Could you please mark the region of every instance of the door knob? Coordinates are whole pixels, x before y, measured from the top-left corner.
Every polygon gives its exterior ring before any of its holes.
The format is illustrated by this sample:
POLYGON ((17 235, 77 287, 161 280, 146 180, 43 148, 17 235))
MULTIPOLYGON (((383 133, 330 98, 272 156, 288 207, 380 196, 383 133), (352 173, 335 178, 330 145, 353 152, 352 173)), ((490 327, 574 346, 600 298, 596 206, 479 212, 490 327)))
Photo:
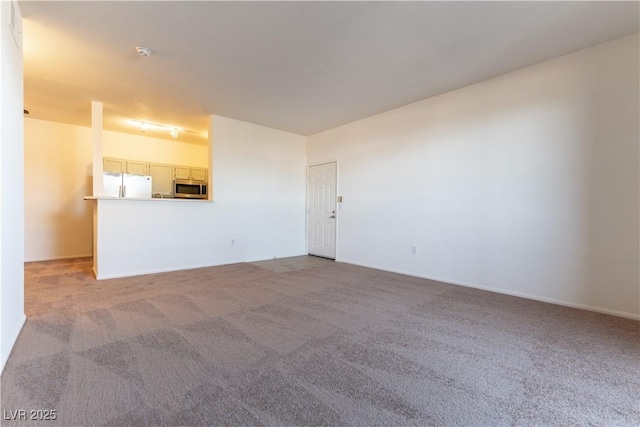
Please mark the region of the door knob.
POLYGON ((336 218, 335 213, 333 216, 332 214, 329 218, 333 219, 336 218))

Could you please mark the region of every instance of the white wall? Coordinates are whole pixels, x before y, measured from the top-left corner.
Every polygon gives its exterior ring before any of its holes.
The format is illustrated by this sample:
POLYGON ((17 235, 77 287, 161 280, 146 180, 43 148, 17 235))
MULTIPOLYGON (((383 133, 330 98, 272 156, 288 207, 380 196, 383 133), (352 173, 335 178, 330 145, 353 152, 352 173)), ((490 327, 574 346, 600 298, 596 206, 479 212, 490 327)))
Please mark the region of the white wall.
POLYGON ((92 145, 90 128, 47 121, 26 118, 24 127, 25 169, 25 261, 31 261, 86 256, 90 256, 92 252, 92 217, 91 204, 82 198, 92 194, 92 145))
POLYGON ((22 178, 24 169, 23 154, 23 64, 21 28, 23 21, 16 1, 15 6, 15 27, 18 31, 16 44, 10 30, 11 2, 1 1, 0 6, 0 335, 0 371, 4 368, 12 348, 25 320, 24 309, 24 272, 23 268, 24 252, 24 203, 22 178))
POLYGON ((146 273, 301 255, 305 253, 305 137, 222 117, 214 116, 211 121, 213 145, 213 202, 162 201, 98 200, 98 277, 102 278, 142 274, 146 273))
POLYGON ((565 56, 308 137, 308 163, 339 159, 339 192, 345 199, 339 214, 338 260, 429 278, 632 317, 640 316, 639 264, 639 47, 637 34, 565 56), (409 253, 412 245, 417 245, 417 255, 409 253))
POLYGON ((147 161, 152 162, 203 167, 208 167, 208 147, 206 146, 169 140, 148 137, 141 135, 127 134, 105 130, 103 134, 103 155, 106 157, 112 157, 147 161))

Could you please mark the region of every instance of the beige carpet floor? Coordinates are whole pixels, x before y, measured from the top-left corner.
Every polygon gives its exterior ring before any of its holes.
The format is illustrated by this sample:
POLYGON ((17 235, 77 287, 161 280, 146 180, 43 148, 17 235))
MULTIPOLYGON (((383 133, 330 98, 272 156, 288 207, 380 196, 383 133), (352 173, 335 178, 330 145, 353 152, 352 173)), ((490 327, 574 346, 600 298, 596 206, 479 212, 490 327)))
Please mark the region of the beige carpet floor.
POLYGON ((83 259, 26 264, 26 323, 3 373, 1 387, 2 425, 120 426, 165 425, 357 425, 436 425, 440 426, 569 425, 640 426, 640 322, 309 257, 294 258, 101 281, 92 279, 90 260, 83 259), (44 415, 30 410, 56 411, 55 421, 21 421, 9 420, 24 409, 27 417, 44 415))

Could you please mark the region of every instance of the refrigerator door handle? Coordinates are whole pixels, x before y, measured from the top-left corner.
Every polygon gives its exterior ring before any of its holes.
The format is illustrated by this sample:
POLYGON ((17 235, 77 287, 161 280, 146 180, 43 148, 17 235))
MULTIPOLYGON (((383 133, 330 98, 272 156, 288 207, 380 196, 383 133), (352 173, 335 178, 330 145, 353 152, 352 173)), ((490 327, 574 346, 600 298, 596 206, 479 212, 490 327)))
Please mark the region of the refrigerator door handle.
POLYGON ((126 186, 123 186, 122 189, 122 197, 125 198, 126 198, 126 186))
POLYGON ((123 187, 121 184, 119 187, 119 193, 118 197, 123 197, 123 187))

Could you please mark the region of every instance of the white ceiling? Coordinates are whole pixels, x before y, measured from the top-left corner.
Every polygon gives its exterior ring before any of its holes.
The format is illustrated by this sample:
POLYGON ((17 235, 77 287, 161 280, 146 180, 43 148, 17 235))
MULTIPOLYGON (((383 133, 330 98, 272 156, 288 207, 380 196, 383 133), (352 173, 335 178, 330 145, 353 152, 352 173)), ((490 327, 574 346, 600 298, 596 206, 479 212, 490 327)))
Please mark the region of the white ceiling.
POLYGON ((137 119, 184 128, 179 140, 206 144, 207 117, 212 113, 300 134, 308 135, 492 77, 586 47, 639 31, 639 2, 224 2, 144 1, 122 2, 20 1, 24 22, 25 108, 30 109, 30 117, 90 126, 90 100, 103 101, 106 130, 137 131, 127 120, 137 119), (134 47, 138 45, 148 46, 155 53, 149 58, 138 57, 134 47))

